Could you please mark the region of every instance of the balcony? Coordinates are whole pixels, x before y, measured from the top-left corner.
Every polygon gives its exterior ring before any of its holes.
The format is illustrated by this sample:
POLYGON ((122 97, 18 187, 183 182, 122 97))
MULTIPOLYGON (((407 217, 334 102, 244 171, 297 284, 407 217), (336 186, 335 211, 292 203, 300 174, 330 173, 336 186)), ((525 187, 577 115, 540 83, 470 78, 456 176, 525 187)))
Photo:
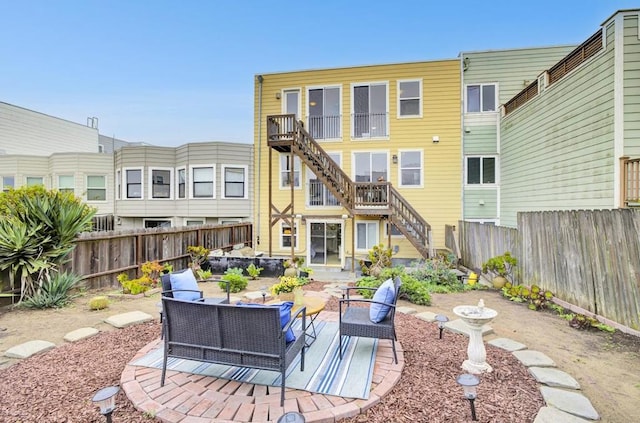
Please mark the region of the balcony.
POLYGON ((352 137, 355 139, 384 138, 389 136, 388 129, 388 113, 354 113, 352 116, 352 137))
POLYGON ((309 180, 307 185, 308 189, 308 206, 340 206, 340 202, 338 200, 325 186, 320 180, 316 179, 309 180))

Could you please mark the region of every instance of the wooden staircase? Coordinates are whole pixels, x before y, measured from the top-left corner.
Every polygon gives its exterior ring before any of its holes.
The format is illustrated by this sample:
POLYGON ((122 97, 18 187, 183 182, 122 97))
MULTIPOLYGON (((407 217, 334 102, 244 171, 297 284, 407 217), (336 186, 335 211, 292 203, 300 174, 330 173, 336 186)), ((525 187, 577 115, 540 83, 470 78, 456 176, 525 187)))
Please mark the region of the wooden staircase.
POLYGON ((338 200, 345 209, 352 215, 384 216, 397 227, 400 231, 425 258, 432 257, 434 253, 431 236, 431 227, 426 221, 389 182, 353 182, 347 174, 330 157, 305 129, 302 121, 297 121, 292 113, 286 115, 273 115, 267 117, 267 138, 269 147, 281 153, 290 153, 297 156, 313 171, 316 176, 338 200))

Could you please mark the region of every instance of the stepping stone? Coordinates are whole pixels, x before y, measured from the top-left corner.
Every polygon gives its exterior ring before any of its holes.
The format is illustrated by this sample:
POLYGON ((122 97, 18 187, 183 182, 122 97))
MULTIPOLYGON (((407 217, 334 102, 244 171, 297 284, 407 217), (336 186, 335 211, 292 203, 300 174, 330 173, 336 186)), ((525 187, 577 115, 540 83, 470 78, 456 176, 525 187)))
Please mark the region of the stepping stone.
POLYGON ((123 328, 131 325, 145 322, 153 320, 152 316, 146 313, 139 311, 134 311, 125 313, 112 316, 106 319, 105 322, 106 323, 117 328, 123 328))
POLYGON ((64 341, 73 342, 93 336, 99 333, 97 329, 90 327, 84 327, 86 328, 81 328, 68 333, 63 337, 64 341))
POLYGON ((580 389, 580 384, 572 376, 565 372, 555 368, 535 367, 529 367, 528 369, 530 373, 538 382, 547 386, 571 389, 577 390, 580 389))
POLYGON ((490 345, 492 345, 510 352, 527 349, 527 346, 521 343, 505 338, 498 338, 487 342, 490 345))
MULTIPOLYGON (((244 296, 246 299, 254 301, 254 300, 258 300, 262 301, 263 297, 262 296, 262 292, 260 291, 252 291, 244 294, 244 296)), ((267 293, 266 297, 270 297, 270 293, 267 293)))
POLYGON ((539 411, 533 423, 584 423, 589 421, 567 413, 552 407, 542 407, 539 411))
POLYGON ((540 389, 544 400, 547 405, 576 416, 590 420, 599 420, 600 416, 594 408, 589 400, 583 395, 579 393, 551 387, 542 386, 540 389))
POLYGON ((12 358, 24 359, 36 354, 42 352, 55 348, 56 346, 55 344, 47 341, 39 340, 33 340, 13 347, 8 349, 4 354, 5 357, 12 358))
MULTIPOLYGON (((398 312, 409 315, 416 314, 417 312, 417 310, 413 308, 404 306, 400 306, 402 307, 397 307, 396 310, 398 312)), ((353 295, 351 298, 353 299, 353 295)))
POLYGON ((435 322, 435 319, 436 313, 430 312, 423 312, 415 314, 415 318, 416 317, 424 321, 431 322, 435 322))
MULTIPOLYGON (((457 319, 452 321, 445 323, 445 328, 446 328, 453 332, 461 334, 466 336, 470 336, 471 329, 469 327, 462 319, 457 319)), ((482 328, 482 336, 490 334, 494 332, 491 326, 485 324, 482 328)))
POLYGON ((557 367, 554 361, 546 355, 537 351, 525 350, 523 351, 514 351, 513 354, 524 366, 529 367, 557 367))

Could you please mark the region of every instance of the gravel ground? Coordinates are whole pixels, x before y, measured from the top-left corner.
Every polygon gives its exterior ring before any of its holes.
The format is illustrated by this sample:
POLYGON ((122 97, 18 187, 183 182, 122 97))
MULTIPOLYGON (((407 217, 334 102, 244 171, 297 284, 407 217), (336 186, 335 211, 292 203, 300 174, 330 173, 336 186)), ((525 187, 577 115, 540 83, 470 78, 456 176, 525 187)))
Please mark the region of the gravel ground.
MULTIPOLYGON (((64 345, 42 354, 22 361, 6 369, 0 370, 0 422, 104 422, 103 418, 91 401, 93 394, 102 387, 118 384, 124 366, 140 348, 159 336, 161 326, 155 321, 115 331, 106 332, 76 343, 64 345)), ((454 379, 461 373, 460 365, 466 357, 467 337, 445 332, 444 340, 439 340, 437 328, 414 317, 398 314, 397 322, 398 337, 405 351, 405 368, 400 382, 380 403, 363 414, 344 421, 351 422, 460 422, 471 421, 469 404, 462 396, 462 391, 454 379)), ((478 389, 477 414, 480 422, 532 422, 543 403, 537 384, 522 365, 509 353, 487 345, 494 372, 483 377, 478 389)), ((113 414, 113 420, 118 423, 159 421, 136 411, 121 391, 117 399, 118 408, 113 414)), ((326 310, 337 311, 337 300, 331 299, 326 310)), ((321 289, 323 283, 313 283, 304 289, 321 289)))

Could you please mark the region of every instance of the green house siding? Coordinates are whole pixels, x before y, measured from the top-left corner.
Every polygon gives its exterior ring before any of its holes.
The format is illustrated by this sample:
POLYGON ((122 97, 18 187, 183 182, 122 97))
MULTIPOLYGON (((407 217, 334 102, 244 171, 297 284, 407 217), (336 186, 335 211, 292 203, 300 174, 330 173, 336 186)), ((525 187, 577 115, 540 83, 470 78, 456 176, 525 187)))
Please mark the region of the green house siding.
POLYGON ((624 150, 625 155, 635 158, 640 157, 640 52, 639 29, 638 15, 629 15, 624 17, 624 69, 623 73, 624 87, 624 137, 625 141, 624 150))
POLYGON ((501 225, 516 226, 516 213, 522 211, 611 208, 614 203, 614 187, 613 127, 614 105, 613 34, 607 34, 607 49, 576 69, 559 81, 548 87, 543 93, 503 119, 501 126, 501 225))
POLYGON ((465 155, 496 154, 497 152, 497 127, 494 125, 487 125, 479 126, 474 126, 465 129, 463 151, 465 155))
POLYGON ((497 188, 484 188, 480 189, 468 188, 464 188, 464 199, 463 201, 464 215, 466 219, 495 219, 497 215, 497 188))

